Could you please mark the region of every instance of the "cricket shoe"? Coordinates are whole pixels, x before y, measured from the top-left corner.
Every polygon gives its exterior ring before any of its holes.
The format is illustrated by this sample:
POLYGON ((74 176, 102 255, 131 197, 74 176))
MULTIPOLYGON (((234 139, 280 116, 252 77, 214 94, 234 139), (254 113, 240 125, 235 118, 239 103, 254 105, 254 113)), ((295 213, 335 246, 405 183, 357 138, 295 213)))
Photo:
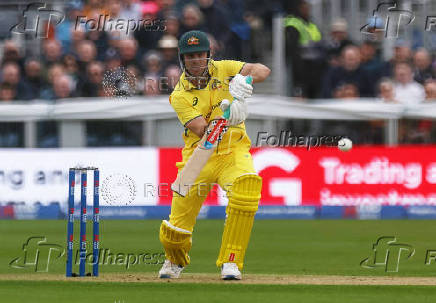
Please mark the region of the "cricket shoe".
POLYGON ((242 278, 241 273, 235 263, 225 263, 222 265, 221 274, 221 278, 224 280, 241 280, 242 278))
POLYGON ((159 278, 166 279, 179 278, 180 275, 184 267, 173 263, 170 260, 166 259, 162 267, 159 272, 159 278))

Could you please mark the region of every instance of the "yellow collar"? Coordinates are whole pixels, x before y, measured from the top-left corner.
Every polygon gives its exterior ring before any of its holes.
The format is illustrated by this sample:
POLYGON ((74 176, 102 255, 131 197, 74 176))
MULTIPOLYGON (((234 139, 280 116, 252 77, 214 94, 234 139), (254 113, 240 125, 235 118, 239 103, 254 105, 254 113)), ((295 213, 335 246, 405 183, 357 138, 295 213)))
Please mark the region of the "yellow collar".
MULTIPOLYGON (((186 77, 186 74, 187 73, 183 72, 180 78, 181 84, 184 89, 188 91, 188 90, 197 89, 197 87, 189 81, 186 77)), ((209 74, 212 79, 215 76, 216 72, 216 67, 212 59, 210 59, 210 61, 208 65, 209 74)))

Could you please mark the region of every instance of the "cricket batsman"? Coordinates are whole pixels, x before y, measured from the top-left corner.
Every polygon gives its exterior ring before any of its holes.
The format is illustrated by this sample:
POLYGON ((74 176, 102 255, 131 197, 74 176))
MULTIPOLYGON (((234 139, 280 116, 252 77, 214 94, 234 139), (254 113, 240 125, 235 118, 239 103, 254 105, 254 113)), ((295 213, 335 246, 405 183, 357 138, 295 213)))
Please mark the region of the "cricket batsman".
POLYGON ((246 251, 261 194, 262 180, 254 170, 252 158, 249 151, 251 142, 246 132, 244 122, 247 116, 247 100, 252 94, 252 87, 246 77, 251 76, 253 83, 264 81, 270 75, 270 69, 263 65, 230 60, 215 61, 211 59, 209 41, 206 34, 200 31, 190 31, 183 34, 179 41, 179 59, 183 72, 169 100, 185 130, 182 135, 185 145, 182 151, 182 162, 175 163, 180 173, 203 137, 207 135, 210 122, 222 118, 225 109, 230 105, 230 114, 225 128, 216 147, 185 196, 174 192, 169 220, 164 220, 160 227, 159 238, 165 250, 166 259, 159 273, 159 278, 178 278, 184 268, 190 263, 189 252, 192 245, 192 234, 197 216, 204 201, 214 184, 218 184, 226 193, 229 201, 226 210, 226 218, 220 251, 216 263, 221 270, 221 278, 227 280, 240 280, 246 251))

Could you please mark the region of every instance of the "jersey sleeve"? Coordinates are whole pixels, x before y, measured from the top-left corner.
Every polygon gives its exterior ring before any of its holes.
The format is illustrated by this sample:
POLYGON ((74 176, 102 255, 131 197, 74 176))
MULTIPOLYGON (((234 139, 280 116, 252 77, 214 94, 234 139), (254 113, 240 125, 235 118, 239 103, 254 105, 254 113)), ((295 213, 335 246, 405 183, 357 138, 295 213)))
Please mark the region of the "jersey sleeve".
POLYGON ((170 98, 170 103, 173 108, 177 114, 178 118, 184 127, 188 122, 189 122, 195 118, 202 115, 199 111, 192 106, 184 97, 180 96, 175 96, 171 95, 170 98))
POLYGON ((222 60, 221 63, 223 66, 225 70, 228 77, 234 77, 236 74, 240 73, 242 69, 245 64, 245 62, 232 60, 222 60))

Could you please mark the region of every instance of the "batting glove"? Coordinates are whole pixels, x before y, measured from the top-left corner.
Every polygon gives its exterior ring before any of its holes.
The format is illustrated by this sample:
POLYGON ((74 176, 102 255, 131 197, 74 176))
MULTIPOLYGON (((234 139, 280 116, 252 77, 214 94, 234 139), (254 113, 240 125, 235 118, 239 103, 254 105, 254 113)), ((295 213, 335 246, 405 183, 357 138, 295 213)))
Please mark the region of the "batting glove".
MULTIPOLYGON (((231 103, 230 108, 230 115, 228 121, 228 125, 231 126, 238 125, 245 121, 248 115, 248 113, 247 106, 245 101, 235 100, 231 103)), ((223 111, 224 112, 226 110, 230 103, 230 101, 226 99, 223 99, 221 103, 220 107, 223 111)))
POLYGON ((246 77, 241 75, 242 74, 238 74, 230 81, 229 85, 229 89, 230 93, 235 99, 242 100, 251 97, 253 89, 252 85, 247 83, 246 82, 246 77))

